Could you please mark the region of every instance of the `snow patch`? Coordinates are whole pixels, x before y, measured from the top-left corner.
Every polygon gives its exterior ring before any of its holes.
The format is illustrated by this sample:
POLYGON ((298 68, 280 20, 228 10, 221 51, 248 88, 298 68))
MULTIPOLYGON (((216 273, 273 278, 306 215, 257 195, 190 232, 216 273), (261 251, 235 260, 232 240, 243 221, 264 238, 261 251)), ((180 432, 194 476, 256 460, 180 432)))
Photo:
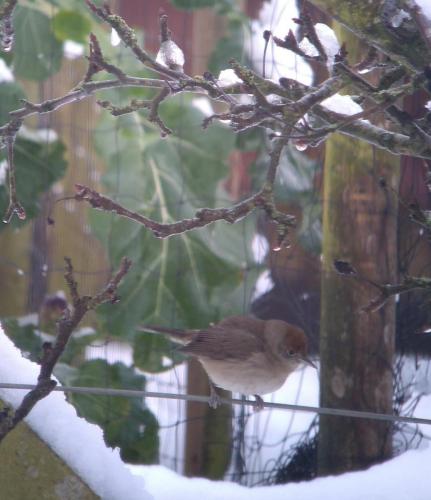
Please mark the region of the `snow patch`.
POLYGON ((242 81, 236 74, 233 69, 226 69, 221 71, 220 72, 217 81, 218 85, 222 87, 234 85, 238 83, 242 83, 242 81))
POLYGON ((121 41, 121 39, 118 34, 118 32, 114 29, 111 30, 110 41, 112 46, 114 46, 114 47, 119 45, 121 41))
MULTIPOLYGON (((107 448, 104 442, 102 430, 97 426, 89 423, 78 416, 74 407, 67 402, 63 393, 54 392, 37 404, 25 420, 36 433, 104 500, 149 500, 153 497, 146 491, 144 478, 133 475, 121 460, 119 450, 107 448)), ((2 358, 0 365, 0 380, 4 383, 11 383, 34 384, 39 374, 39 366, 23 357, 0 327, 0 350, 2 358)), ((17 408, 27 391, 0 388, 0 398, 17 408)))
POLYGON ((14 81, 14 77, 11 71, 3 59, 0 59, 0 82, 9 82, 14 81))
POLYGON ((346 115, 353 115, 362 112, 363 108, 353 100, 350 96, 346 95, 342 95, 338 93, 324 100, 321 104, 325 107, 331 111, 346 115))
POLYGON ((52 143, 58 140, 58 135, 56 131, 52 129, 46 128, 32 129, 27 127, 23 125, 18 132, 18 136, 28 140, 40 143, 52 143))
POLYGON ((80 57, 84 54, 84 45, 80 43, 78 43, 72 40, 66 40, 63 44, 63 53, 65 57, 66 58, 71 60, 76 59, 80 57))

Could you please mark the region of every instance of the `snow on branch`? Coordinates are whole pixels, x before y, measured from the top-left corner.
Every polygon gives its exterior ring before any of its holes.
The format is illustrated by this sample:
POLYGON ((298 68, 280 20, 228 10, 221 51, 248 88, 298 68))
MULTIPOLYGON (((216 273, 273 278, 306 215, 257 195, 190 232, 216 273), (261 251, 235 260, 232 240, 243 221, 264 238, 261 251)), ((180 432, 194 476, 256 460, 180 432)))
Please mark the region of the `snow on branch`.
MULTIPOLYGON (((84 186, 79 186, 75 200, 88 202, 99 209, 113 211, 142 223, 158 236, 163 237, 200 227, 217 220, 237 221, 256 207, 264 210, 280 227, 281 241, 285 238, 287 227, 292 225, 293 219, 281 221, 282 217, 275 207, 272 192, 281 151, 289 141, 302 148, 316 146, 334 132, 360 139, 398 155, 403 154, 431 159, 431 127, 427 120, 414 119, 397 106, 397 102, 402 98, 431 83, 431 69, 426 67, 419 70, 415 62, 407 63, 404 57, 395 57, 383 65, 377 63, 376 50, 370 50, 365 59, 355 66, 350 65, 345 47, 339 47, 328 33, 329 27, 314 25, 306 10, 302 12, 296 22, 300 24, 311 51, 290 31, 283 40, 265 31, 266 39, 307 59, 312 59, 327 65, 330 72, 328 79, 317 86, 308 86, 287 78, 280 78, 278 82, 265 78, 234 60, 229 61, 230 69, 221 73, 219 77, 206 72, 201 76, 191 77, 183 71, 184 55, 174 41, 168 25, 168 16, 162 12, 159 17, 160 48, 155 57, 141 47, 134 32, 120 16, 114 14, 106 4, 99 6, 90 0, 86 0, 87 7, 99 18, 115 30, 121 40, 142 65, 158 74, 160 78, 140 78, 127 74, 120 68, 106 61, 96 36, 91 33, 89 43, 88 68, 80 83, 65 95, 38 103, 23 101, 23 107, 9 113, 10 121, 0 127, 1 144, 7 148, 9 192, 10 203, 3 220, 8 223, 14 214, 24 219, 25 213, 17 197, 13 150, 15 137, 25 118, 35 114, 51 113, 62 106, 75 103, 103 90, 133 86, 160 89, 154 98, 145 100, 134 100, 122 107, 116 106, 109 101, 100 99, 96 102, 115 116, 148 109, 147 119, 158 126, 162 137, 172 133, 159 116, 159 105, 173 95, 184 92, 203 94, 219 103, 218 112, 204 120, 202 125, 205 129, 215 120, 227 120, 234 133, 256 127, 265 128, 274 140, 265 184, 254 196, 232 207, 216 209, 203 208, 194 218, 164 225, 133 213, 84 186), (361 75, 377 67, 381 70, 382 76, 378 85, 372 86, 361 75), (369 122, 377 112, 386 114, 387 123, 383 128, 369 122), (112 75, 114 79, 93 81, 94 74, 101 72, 112 75), (347 88, 354 90, 356 102, 346 96, 340 96, 338 92, 347 88), (228 82, 225 77, 228 72, 235 77, 228 82)), ((0 12, 0 19, 4 21, 11 13, 16 2, 8 1, 0 12)), ((327 4, 330 12, 337 1, 333 0, 327 4)), ((420 37, 420 25, 413 23, 420 37)), ((347 0, 336 0, 343 4, 347 0)))

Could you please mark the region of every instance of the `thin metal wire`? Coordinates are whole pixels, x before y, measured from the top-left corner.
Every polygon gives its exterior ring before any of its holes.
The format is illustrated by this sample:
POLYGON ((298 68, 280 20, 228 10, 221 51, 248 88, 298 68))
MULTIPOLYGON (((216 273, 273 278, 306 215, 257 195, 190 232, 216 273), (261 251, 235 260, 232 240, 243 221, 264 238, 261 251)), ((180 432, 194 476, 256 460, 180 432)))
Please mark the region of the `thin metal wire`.
MULTIPOLYGON (((396 415, 355 410, 307 406, 303 405, 268 402, 264 402, 264 407, 267 408, 314 413, 321 415, 339 416, 396 422, 401 422, 418 424, 431 425, 431 419, 396 415)), ((209 402, 210 398, 206 396, 157 392, 137 390, 105 388, 62 386, 56 386, 54 391, 105 396, 159 398, 184 400, 189 401, 205 403, 209 402)), ((258 406, 257 401, 252 401, 233 398, 220 398, 221 404, 229 404, 254 406, 258 406)), ((0 389, 13 389, 32 390, 37 386, 30 384, 0 383, 0 389)))

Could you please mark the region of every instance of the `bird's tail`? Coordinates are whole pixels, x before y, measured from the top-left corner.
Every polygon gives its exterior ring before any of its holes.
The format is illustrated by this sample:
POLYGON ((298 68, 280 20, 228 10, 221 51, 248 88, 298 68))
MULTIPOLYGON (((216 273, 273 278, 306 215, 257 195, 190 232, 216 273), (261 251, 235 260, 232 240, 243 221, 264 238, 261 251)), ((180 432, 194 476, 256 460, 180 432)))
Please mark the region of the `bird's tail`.
POLYGON ((151 333, 161 333, 169 336, 173 340, 182 344, 186 344, 190 342, 195 336, 197 332, 196 330, 187 330, 167 327, 150 325, 142 325, 137 328, 139 331, 151 333))

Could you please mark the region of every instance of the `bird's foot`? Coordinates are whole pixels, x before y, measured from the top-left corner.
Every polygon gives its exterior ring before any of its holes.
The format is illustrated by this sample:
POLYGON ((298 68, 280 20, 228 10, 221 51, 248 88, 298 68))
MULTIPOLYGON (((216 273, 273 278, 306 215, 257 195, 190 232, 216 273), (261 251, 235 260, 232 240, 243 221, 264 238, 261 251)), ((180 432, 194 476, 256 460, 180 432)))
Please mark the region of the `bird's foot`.
POLYGON ((259 412, 263 410, 265 404, 263 399, 258 395, 254 395, 255 399, 257 404, 254 406, 253 407, 254 412, 259 412))
POLYGON ((208 403, 211 408, 215 409, 219 406, 221 405, 221 399, 217 392, 213 384, 210 384, 210 395, 208 403))

